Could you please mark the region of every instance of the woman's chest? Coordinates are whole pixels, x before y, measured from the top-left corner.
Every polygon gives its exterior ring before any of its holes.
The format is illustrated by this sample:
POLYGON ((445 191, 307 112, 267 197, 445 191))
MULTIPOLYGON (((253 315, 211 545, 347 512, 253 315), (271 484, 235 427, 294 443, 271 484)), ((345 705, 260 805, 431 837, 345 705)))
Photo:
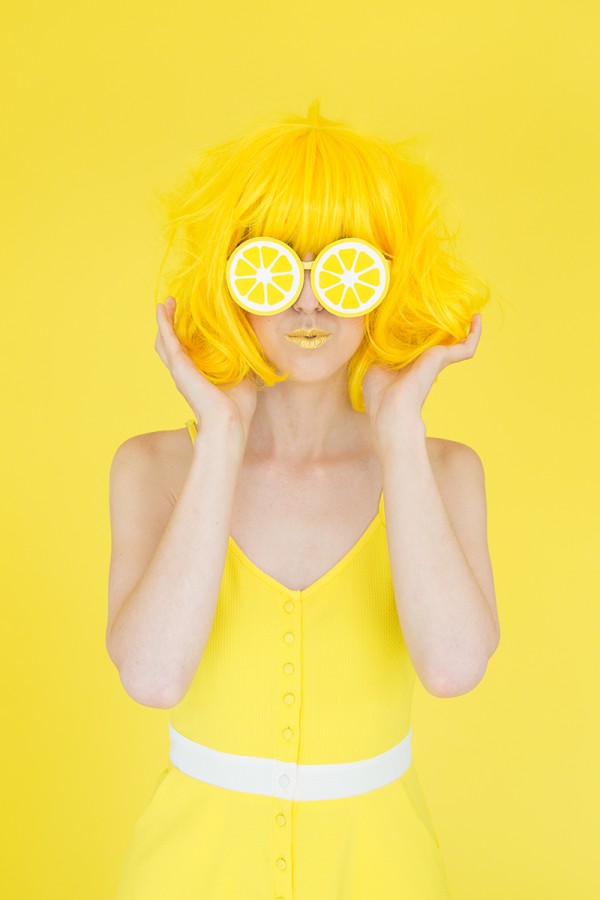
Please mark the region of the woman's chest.
POLYGON ((377 517, 382 489, 382 472, 377 457, 337 466, 333 471, 303 472, 292 475, 254 465, 243 465, 237 483, 230 525, 231 538, 245 557, 264 573, 291 590, 304 590, 318 580, 348 554, 377 517))

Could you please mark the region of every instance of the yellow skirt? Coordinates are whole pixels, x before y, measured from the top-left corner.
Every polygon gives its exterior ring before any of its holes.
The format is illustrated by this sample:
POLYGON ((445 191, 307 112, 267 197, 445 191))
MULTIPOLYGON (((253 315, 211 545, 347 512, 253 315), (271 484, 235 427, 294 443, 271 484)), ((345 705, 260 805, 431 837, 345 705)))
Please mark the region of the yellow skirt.
POLYGON ((273 797, 228 790, 190 777, 170 763, 160 776, 150 802, 134 827, 117 892, 117 900, 312 900, 439 900, 451 898, 439 845, 413 763, 400 778, 383 787, 356 796, 333 799, 291 802, 291 822, 275 812, 273 797), (276 835, 278 829, 291 829, 291 858, 277 857, 276 835))

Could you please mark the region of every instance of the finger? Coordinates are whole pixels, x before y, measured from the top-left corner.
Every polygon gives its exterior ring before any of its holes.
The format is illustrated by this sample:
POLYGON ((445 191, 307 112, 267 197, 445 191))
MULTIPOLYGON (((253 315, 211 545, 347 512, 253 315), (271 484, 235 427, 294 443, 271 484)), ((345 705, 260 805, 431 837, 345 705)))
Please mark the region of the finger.
POLYGON ((463 344, 468 347, 473 353, 478 343, 482 329, 481 317, 480 313, 476 313, 472 320, 470 331, 463 344))
POLYGON ((469 333, 464 339, 456 344, 450 346, 453 361, 469 358, 473 356, 479 339, 480 331, 480 326, 474 324, 469 333))
POLYGON ((165 328, 165 312, 163 306, 163 304, 159 303, 156 308, 156 313, 157 331, 155 343, 155 346, 162 342, 165 328))
POLYGON ((469 334, 467 336, 466 341, 473 337, 477 338, 480 334, 482 329, 481 314, 477 312, 473 317, 471 323, 469 334))
POLYGON ((175 379, 177 380, 177 370, 182 366, 186 369, 189 367, 190 359, 189 355, 182 345, 174 330, 167 306, 171 306, 174 312, 175 302, 174 298, 169 297, 166 304, 160 304, 165 307, 164 312, 160 314, 159 327, 159 336, 157 336, 157 350, 163 361, 175 379))
POLYGON ((174 322, 175 314, 175 302, 173 297, 169 297, 164 305, 165 313, 165 322, 168 328, 168 331, 176 337, 175 332, 174 322))
POLYGON ((157 341, 162 339, 166 329, 165 327, 167 320, 166 310, 163 303, 158 303, 156 310, 157 334, 157 341))
POLYGON ((474 349, 481 333, 481 315, 478 313, 473 316, 468 335, 459 342, 450 346, 470 349, 474 349))
POLYGON ((159 313, 157 310, 157 318, 159 331, 162 338, 167 346, 172 348, 176 346, 179 347, 179 341, 175 333, 168 309, 166 308, 165 304, 160 304, 163 310, 159 313))
POLYGON ((166 352, 164 347, 164 343, 161 337, 158 333, 155 343, 155 350, 165 365, 167 365, 167 361, 166 352))
POLYGON ((157 309, 157 319, 158 329, 155 341, 155 348, 165 365, 170 369, 172 368, 171 357, 176 357, 177 352, 181 350, 179 342, 172 329, 171 324, 168 319, 168 314, 163 304, 158 304, 163 309, 157 309))

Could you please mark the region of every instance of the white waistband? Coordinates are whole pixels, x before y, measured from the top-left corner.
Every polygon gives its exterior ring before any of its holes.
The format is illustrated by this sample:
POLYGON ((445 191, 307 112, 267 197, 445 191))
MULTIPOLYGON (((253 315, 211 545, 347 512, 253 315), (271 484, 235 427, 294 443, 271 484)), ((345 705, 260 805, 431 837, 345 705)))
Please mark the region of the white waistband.
POLYGON ((170 761, 185 774, 213 785, 233 790, 293 800, 308 800, 331 799, 353 796, 387 785, 402 775, 412 761, 412 726, 403 740, 385 752, 367 759, 335 764, 300 764, 269 758, 226 753, 193 741, 176 730, 169 721, 170 743, 170 761))

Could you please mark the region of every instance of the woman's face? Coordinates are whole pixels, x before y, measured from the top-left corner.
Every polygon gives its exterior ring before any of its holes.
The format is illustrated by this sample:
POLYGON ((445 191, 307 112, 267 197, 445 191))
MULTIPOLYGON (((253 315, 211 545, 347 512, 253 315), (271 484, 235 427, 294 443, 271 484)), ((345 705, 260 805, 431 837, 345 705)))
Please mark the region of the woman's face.
MULTIPOLYGON (((321 306, 313 292, 310 280, 310 270, 305 270, 304 285, 296 302, 288 309, 270 316, 261 316, 247 312, 248 321, 258 338, 267 359, 276 367, 278 372, 289 372, 289 379, 305 381, 318 381, 331 375, 345 365, 359 347, 364 335, 365 316, 345 317, 334 315, 321 306), (305 347, 290 340, 285 336, 298 329, 305 329, 309 332, 320 330, 330 335, 323 343, 305 347)), ((302 260, 308 262, 317 258, 310 252, 302 260)))

